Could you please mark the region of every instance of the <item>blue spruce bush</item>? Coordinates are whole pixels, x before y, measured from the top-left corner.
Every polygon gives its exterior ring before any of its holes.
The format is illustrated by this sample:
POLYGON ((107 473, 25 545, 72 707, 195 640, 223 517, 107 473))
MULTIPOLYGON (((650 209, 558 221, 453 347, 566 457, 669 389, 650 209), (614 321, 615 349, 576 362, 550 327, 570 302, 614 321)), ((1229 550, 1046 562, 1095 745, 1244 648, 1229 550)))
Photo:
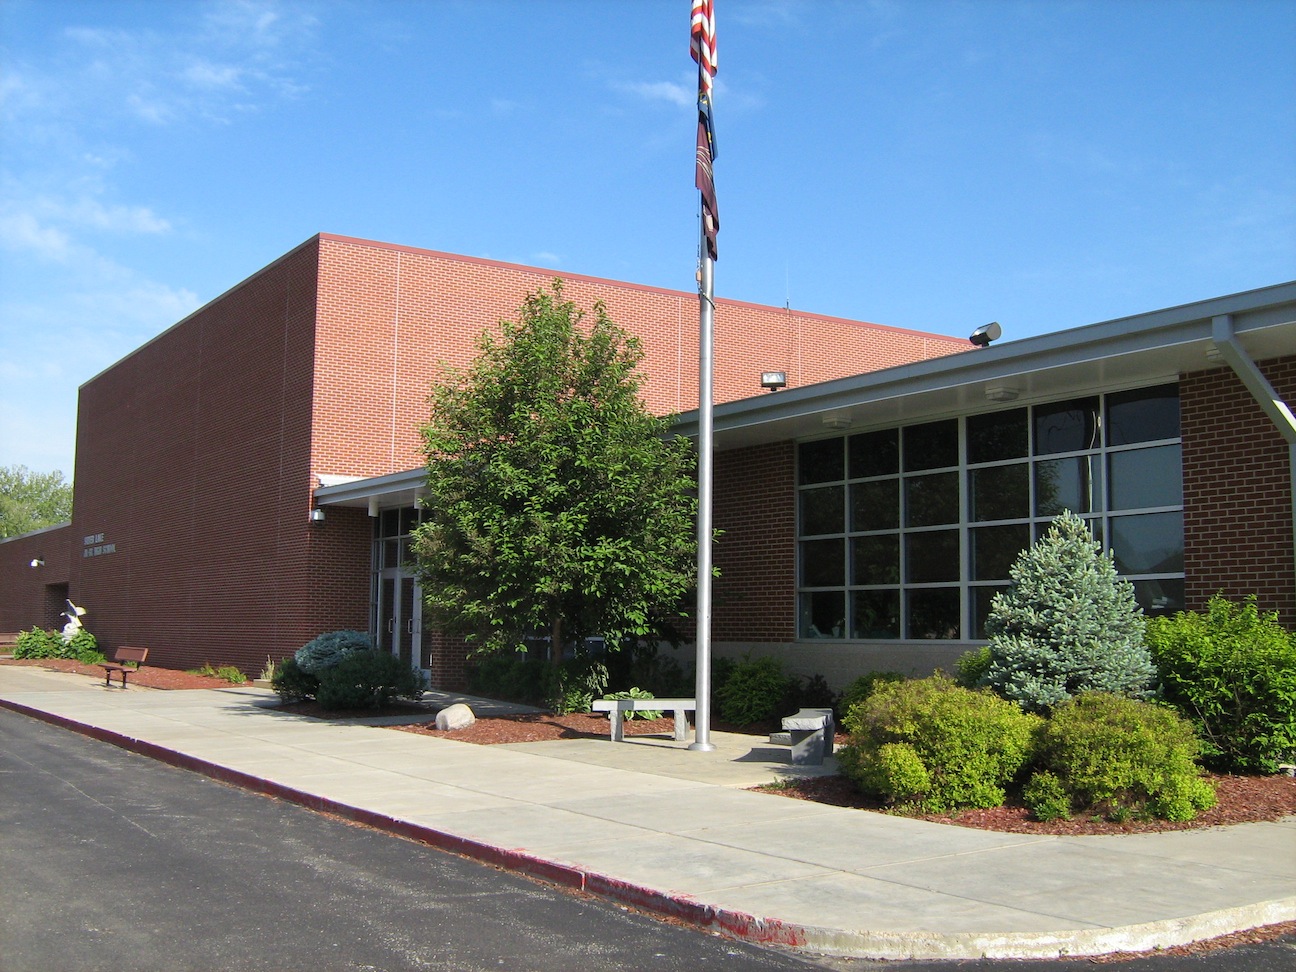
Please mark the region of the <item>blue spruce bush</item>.
POLYGON ((994 597, 986 626, 990 652, 989 664, 981 680, 1002 696, 1016 702, 1027 711, 1044 712, 1084 691, 1100 691, 1136 698, 1148 696, 1156 671, 1144 642, 1145 620, 1134 596, 1132 584, 1117 574, 1111 554, 1104 554, 1090 534, 1085 521, 1067 510, 1052 523, 1048 533, 1020 556, 1009 573, 1014 586, 994 597))

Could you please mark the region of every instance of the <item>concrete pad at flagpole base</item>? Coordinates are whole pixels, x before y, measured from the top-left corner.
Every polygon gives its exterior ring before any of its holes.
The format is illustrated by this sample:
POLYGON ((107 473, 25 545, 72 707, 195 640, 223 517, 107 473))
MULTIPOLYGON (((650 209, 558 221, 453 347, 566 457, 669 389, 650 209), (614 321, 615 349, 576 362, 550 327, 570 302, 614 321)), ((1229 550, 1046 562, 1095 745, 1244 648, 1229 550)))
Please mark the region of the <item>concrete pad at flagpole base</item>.
POLYGON ((487 747, 403 732, 354 720, 336 724, 275 711, 275 696, 263 689, 172 691, 108 688, 93 679, 0 665, 0 705, 158 759, 551 882, 681 920, 730 937, 815 952, 882 959, 1075 956, 1164 948, 1296 918, 1296 819, 1195 830, 1105 837, 1057 837, 987 832, 749 792, 745 787, 797 773, 833 772, 831 757, 824 767, 790 767, 786 750, 757 737, 715 733, 715 752, 691 752, 670 737, 630 737, 624 744, 596 738, 487 747))

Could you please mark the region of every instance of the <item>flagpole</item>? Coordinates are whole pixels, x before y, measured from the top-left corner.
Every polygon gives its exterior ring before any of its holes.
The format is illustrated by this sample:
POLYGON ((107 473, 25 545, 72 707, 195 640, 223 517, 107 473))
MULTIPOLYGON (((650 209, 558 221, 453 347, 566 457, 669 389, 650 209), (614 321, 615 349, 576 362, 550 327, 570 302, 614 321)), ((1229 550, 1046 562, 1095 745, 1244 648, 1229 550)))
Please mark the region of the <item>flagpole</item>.
POLYGON ((687 748, 696 751, 713 751, 715 747, 710 740, 712 581, 713 505, 713 402, 714 262, 709 252, 705 209, 700 220, 699 319, 699 427, 698 450, 697 600, 696 623, 695 741, 687 748))

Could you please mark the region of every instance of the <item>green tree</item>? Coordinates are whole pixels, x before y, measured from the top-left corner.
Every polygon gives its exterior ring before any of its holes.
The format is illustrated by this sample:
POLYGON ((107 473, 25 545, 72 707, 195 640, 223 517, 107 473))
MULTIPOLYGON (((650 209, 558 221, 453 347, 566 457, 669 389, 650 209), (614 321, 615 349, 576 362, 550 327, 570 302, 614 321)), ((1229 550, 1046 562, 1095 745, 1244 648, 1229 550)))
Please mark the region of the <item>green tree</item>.
POLYGON ((563 300, 560 280, 547 292, 527 294, 517 322, 501 321, 499 334, 484 333, 476 362, 433 390, 431 420, 421 429, 428 470, 425 520, 415 531, 413 546, 427 606, 443 629, 463 633, 486 648, 520 648, 526 635, 548 634, 552 661, 560 660, 563 645, 601 634, 615 647, 626 637, 651 635, 660 616, 678 609, 693 580, 695 504, 692 449, 687 440, 669 435, 669 420, 650 415, 638 395, 641 345, 612 322, 601 303, 595 303, 592 323, 572 302, 563 300))
POLYGON ((1009 573, 1014 586, 994 597, 986 626, 991 656, 982 681, 1029 711, 1045 711, 1083 691, 1099 691, 1134 697, 1146 696, 1156 673, 1144 642, 1145 621, 1130 582, 1117 574, 1111 555, 1104 555, 1082 518, 1066 510, 1053 522, 1045 536, 1021 554, 1009 573))
POLYGON ((0 538, 11 537, 70 520, 72 508, 72 485, 64 481, 63 472, 39 473, 31 471, 22 465, 0 467, 0 538))

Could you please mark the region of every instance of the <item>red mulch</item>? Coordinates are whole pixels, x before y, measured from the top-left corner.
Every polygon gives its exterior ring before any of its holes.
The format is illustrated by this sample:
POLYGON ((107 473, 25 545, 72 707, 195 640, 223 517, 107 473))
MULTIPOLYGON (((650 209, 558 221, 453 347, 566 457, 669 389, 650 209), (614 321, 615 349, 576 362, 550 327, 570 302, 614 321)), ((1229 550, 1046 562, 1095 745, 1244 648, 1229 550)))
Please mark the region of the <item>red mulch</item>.
MULTIPOLYGON (((127 684, 159 689, 200 689, 229 688, 232 684, 224 679, 192 674, 182 671, 145 665, 137 672, 130 673, 127 684)), ((40 668, 51 671, 91 676, 102 681, 106 675, 103 669, 95 665, 82 663, 71 659, 46 658, 42 659, 0 659, 0 664, 40 668)), ((113 685, 120 686, 120 678, 114 674, 113 685)))

